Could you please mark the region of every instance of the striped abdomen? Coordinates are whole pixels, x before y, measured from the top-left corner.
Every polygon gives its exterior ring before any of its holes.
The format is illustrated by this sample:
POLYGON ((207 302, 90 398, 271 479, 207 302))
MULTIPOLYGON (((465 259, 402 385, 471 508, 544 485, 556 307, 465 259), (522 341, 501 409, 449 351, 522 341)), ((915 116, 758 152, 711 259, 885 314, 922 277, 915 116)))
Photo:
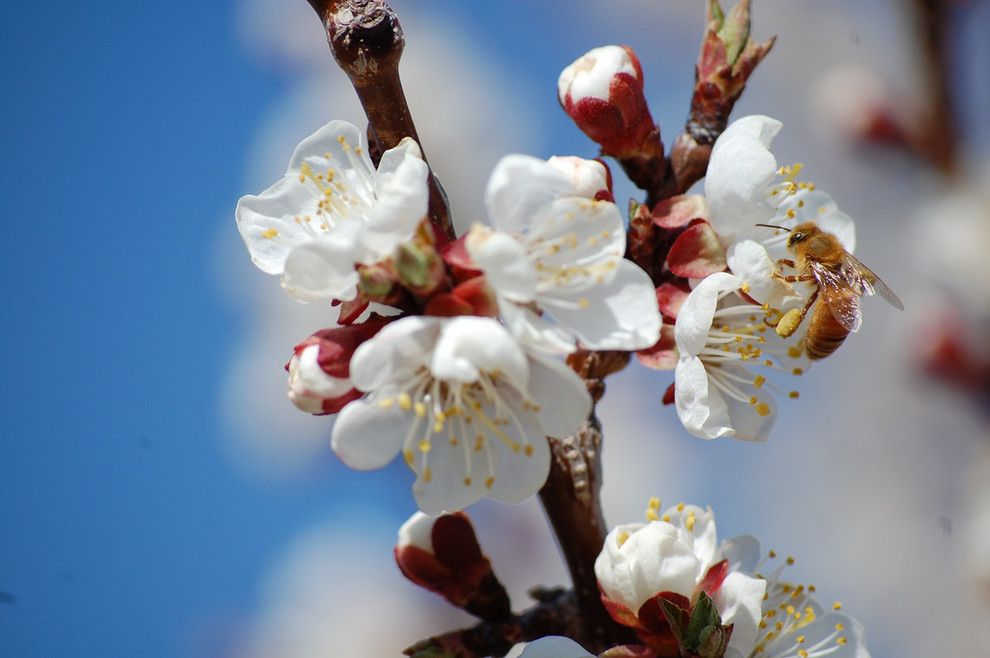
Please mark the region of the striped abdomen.
POLYGON ((809 358, 813 359, 820 359, 828 356, 838 349, 850 332, 837 321, 830 310, 828 305, 822 300, 816 304, 812 314, 806 338, 806 347, 809 358))

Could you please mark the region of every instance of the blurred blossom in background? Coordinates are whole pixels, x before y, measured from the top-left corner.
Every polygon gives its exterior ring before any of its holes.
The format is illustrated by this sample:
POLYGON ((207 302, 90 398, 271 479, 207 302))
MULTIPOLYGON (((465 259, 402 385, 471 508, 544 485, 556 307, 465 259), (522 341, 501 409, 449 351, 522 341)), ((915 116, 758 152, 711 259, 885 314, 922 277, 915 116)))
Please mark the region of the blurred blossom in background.
MULTIPOLYGON (((414 509, 405 466, 355 474, 329 452, 329 419, 303 415, 286 399, 283 366, 297 341, 334 320, 324 307, 296 303, 251 264, 235 229, 232 210, 240 194, 259 191, 282 174, 295 143, 333 117, 365 125, 352 88, 332 62, 319 21, 302 0, 240 0, 227 5, 178 2, 137 6, 124 2, 14 9, 0 27, 3 172, 8 248, 0 262, 6 285, 0 438, 0 654, 15 656, 164 656, 264 658, 394 655, 418 639, 471 621, 403 579, 391 558, 396 529, 414 509)), ((903 297, 906 314, 867 299, 863 330, 800 381, 801 399, 784 402, 768 444, 694 440, 659 401, 672 376, 632 366, 610 381, 601 414, 606 436, 604 506, 610 524, 638 521, 650 495, 714 507, 724 537, 747 532, 798 561, 793 574, 862 620, 875 656, 990 655, 990 636, 982 629, 990 606, 990 405, 978 373, 938 370, 950 348, 990 361, 990 155, 987 2, 960 3, 950 56, 962 132, 959 173, 951 184, 899 151, 863 146, 857 119, 880 105, 910 118, 927 100, 907 1, 756 0, 753 37, 779 36, 777 45, 752 78, 733 116, 768 113, 785 124, 773 147, 781 163, 796 161, 858 221, 858 255, 903 297)), ((448 192, 459 230, 484 217, 482 190, 493 165, 505 153, 597 155, 556 103, 559 70, 593 46, 625 42, 640 55, 653 116, 669 141, 685 119, 704 14, 697 0, 517 4, 395 1, 407 39, 401 74, 426 152, 448 192)), ((531 585, 567 582, 537 502, 517 506, 482 503, 469 509, 483 546, 520 609, 531 585)), ((619 207, 636 192, 613 167, 619 207)))

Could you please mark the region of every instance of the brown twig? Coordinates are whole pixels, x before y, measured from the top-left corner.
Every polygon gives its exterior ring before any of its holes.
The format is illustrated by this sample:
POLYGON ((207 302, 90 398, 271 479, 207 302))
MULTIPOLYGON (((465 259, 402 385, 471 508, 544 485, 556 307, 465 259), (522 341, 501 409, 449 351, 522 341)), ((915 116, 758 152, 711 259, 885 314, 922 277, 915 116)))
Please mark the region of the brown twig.
MULTIPOLYGON (((422 147, 404 95, 398 69, 404 45, 404 37, 395 11, 383 0, 308 0, 323 22, 334 58, 350 79, 359 97, 369 122, 370 152, 379 154, 397 145, 404 137, 412 137, 422 147)), ((443 244, 453 240, 455 236, 446 198, 432 170, 429 179, 430 196, 429 216, 443 244)))
POLYGON ((920 147, 925 157, 946 176, 955 173, 958 157, 958 130, 956 122, 957 117, 951 89, 949 34, 949 17, 950 9, 946 0, 914 0, 918 36, 922 47, 920 62, 925 87, 931 94, 924 133, 920 147))

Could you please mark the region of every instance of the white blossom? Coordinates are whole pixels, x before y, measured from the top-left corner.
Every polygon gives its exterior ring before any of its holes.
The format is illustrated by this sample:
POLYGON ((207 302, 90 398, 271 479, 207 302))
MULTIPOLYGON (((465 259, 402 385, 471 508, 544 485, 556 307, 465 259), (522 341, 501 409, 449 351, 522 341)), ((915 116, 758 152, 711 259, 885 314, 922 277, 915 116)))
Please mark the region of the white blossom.
POLYGON ((619 606, 621 624, 627 619, 626 610, 634 616, 647 601, 662 592, 678 594, 693 603, 697 594, 706 587, 725 624, 734 624, 728 648, 746 651, 755 644, 767 582, 739 570, 740 552, 754 540, 745 536, 718 544, 713 510, 681 503, 660 513, 658 500, 653 499, 647 514, 651 521, 617 526, 606 537, 602 551, 595 563, 595 571, 602 594, 614 605, 607 605, 613 615, 619 606), (727 561, 724 578, 713 582, 705 577, 723 561, 727 561))
MULTIPOLYGON (((678 356, 675 372, 674 397, 678 418, 691 434, 706 439, 728 436, 751 441, 765 441, 776 418, 776 403, 767 390, 776 388, 762 372, 787 371, 794 375, 803 374, 806 364, 802 349, 777 337, 765 322, 768 307, 755 305, 736 295, 743 283, 739 277, 723 272, 707 276, 691 291, 678 312, 674 333, 678 356)), ((797 392, 789 392, 790 397, 797 397, 797 392)))
POLYGON ((605 168, 599 163, 587 161, 581 174, 562 174, 560 165, 521 155, 509 155, 498 163, 489 181, 485 199, 493 226, 475 224, 465 242, 473 261, 483 271, 496 294, 502 317, 511 332, 524 342, 555 353, 573 352, 579 342, 589 349, 616 349, 633 350, 649 347, 657 341, 661 324, 654 287, 645 271, 622 257, 625 249, 625 230, 620 213, 613 202, 589 198, 588 193, 597 185, 588 183, 588 168, 605 168))
POLYGON ((351 381, 368 395, 345 406, 332 430, 332 446, 345 463, 359 469, 381 468, 400 452, 417 476, 413 490, 421 510, 431 515, 462 508, 483 497, 515 503, 538 491, 549 471, 549 448, 545 436, 566 436, 577 430, 590 408, 590 398, 582 381, 564 364, 527 353, 495 319, 468 316, 448 319, 415 315, 391 323, 357 349, 349 364, 351 381))
POLYGON ((255 264, 266 273, 281 275, 283 288, 300 302, 332 298, 347 301, 355 297, 358 278, 354 264, 370 264, 391 256, 396 246, 412 237, 428 206, 427 168, 417 144, 408 138, 383 154, 376 172, 367 154, 360 129, 345 121, 332 121, 298 144, 284 177, 259 195, 246 195, 239 201, 236 212, 238 227, 255 264))
POLYGON ((756 114, 735 120, 720 136, 713 147, 705 180, 705 194, 710 210, 709 222, 726 245, 726 258, 730 271, 741 279, 751 297, 778 310, 795 304, 808 297, 808 290, 798 290, 774 275, 778 259, 790 257, 786 248, 787 233, 755 225, 759 223, 774 225, 789 229, 804 221, 814 221, 824 230, 835 235, 846 250, 852 253, 855 247, 855 228, 853 220, 840 210, 829 195, 817 189, 814 183, 798 181, 803 165, 780 166, 769 148, 774 137, 783 126, 778 120, 756 114))

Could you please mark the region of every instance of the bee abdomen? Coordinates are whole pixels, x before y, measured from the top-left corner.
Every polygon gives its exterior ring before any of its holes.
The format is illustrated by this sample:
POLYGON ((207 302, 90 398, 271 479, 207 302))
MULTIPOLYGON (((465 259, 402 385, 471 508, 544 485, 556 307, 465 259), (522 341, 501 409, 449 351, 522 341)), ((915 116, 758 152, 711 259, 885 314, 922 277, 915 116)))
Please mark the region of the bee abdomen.
POLYGON ((819 302, 813 312, 806 338, 806 348, 809 358, 815 360, 824 358, 835 352, 849 334, 848 330, 836 321, 826 304, 819 302))

